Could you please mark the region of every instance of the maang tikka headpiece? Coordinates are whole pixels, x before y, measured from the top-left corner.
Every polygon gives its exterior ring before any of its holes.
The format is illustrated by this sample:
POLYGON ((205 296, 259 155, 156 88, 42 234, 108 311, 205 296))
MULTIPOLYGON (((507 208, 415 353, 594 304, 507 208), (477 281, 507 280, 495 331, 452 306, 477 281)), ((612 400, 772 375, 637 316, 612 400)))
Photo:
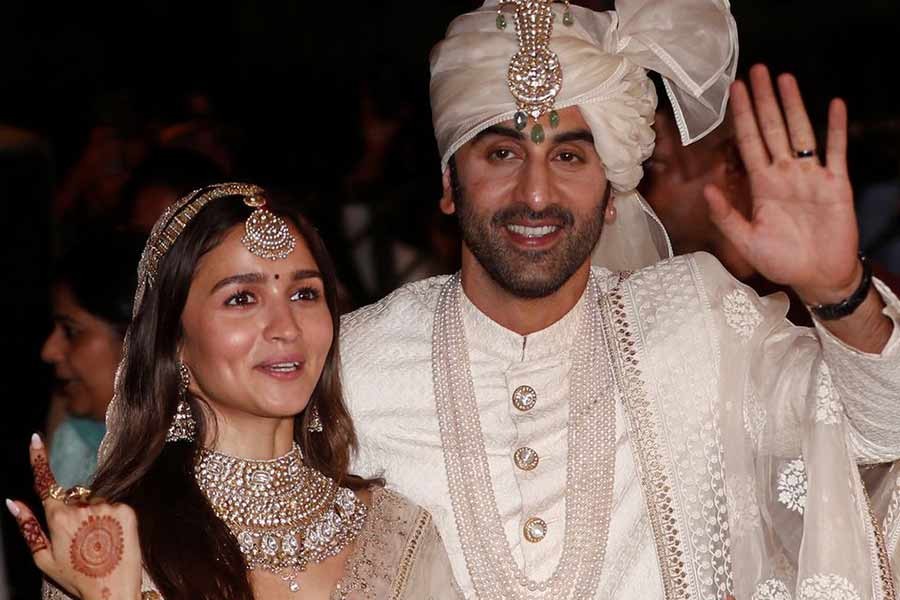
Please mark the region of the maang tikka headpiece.
MULTIPOLYGON (((559 116, 554 107, 555 100, 562 88, 562 69, 557 55, 550 48, 554 17, 552 6, 557 0, 505 0, 498 3, 497 28, 503 30, 508 25, 502 9, 511 6, 515 9, 514 21, 520 49, 511 57, 507 77, 510 91, 515 99, 519 110, 514 116, 514 123, 517 130, 523 130, 527 125, 529 116, 535 120, 530 136, 534 143, 543 143, 545 136, 542 125, 536 121, 548 111, 551 128, 559 125, 559 116)), ((566 7, 563 19, 564 25, 570 26, 574 23, 568 0, 564 0, 566 7)))
POLYGON ((245 196, 244 201, 246 205, 255 209, 245 223, 245 234, 240 241, 253 254, 265 259, 274 260, 285 259, 295 249, 296 241, 287 224, 283 219, 265 208, 267 200, 261 194, 252 196, 245 196))
POLYGON ((228 196, 242 196, 244 204, 255 209, 245 223, 245 233, 240 242, 253 254, 269 260, 284 259, 295 249, 296 241, 284 219, 266 209, 265 189, 252 184, 238 183, 223 183, 199 189, 187 195, 167 209, 157 222, 151 232, 139 264, 138 287, 134 304, 134 315, 140 306, 147 288, 154 285, 160 260, 171 249, 178 237, 194 217, 211 201, 228 196))

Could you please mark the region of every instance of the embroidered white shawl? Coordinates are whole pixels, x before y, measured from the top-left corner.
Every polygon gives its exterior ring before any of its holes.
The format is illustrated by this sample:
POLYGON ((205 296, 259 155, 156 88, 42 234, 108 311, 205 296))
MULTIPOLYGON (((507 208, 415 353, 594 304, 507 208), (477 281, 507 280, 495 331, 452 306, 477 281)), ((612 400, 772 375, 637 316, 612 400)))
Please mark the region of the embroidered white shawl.
MULTIPOLYGON (((761 298, 731 277, 711 255, 697 254, 668 260, 621 280, 617 274, 594 269, 605 285, 607 316, 617 334, 620 412, 623 416, 619 450, 633 459, 616 461, 616 498, 604 576, 594 597, 647 597, 721 599, 726 593, 742 599, 837 598, 850 600, 891 597, 893 583, 882 556, 856 464, 890 461, 900 458, 900 335, 896 333, 880 356, 850 350, 823 330, 794 327, 784 319, 787 305, 783 297, 761 298)), ((473 597, 459 546, 444 471, 431 385, 431 321, 442 277, 409 285, 346 318, 342 338, 345 389, 363 448, 355 467, 364 475, 378 474, 431 511, 446 543, 455 574, 468 598, 473 597)), ((551 515, 550 534, 566 526, 556 509, 564 494, 564 475, 550 473, 538 490, 527 483, 531 474, 518 471, 510 459, 518 444, 563 439, 552 416, 560 407, 533 416, 532 433, 524 439, 499 372, 512 387, 527 372, 528 362, 516 363, 485 345, 499 338, 488 330, 473 337, 468 328, 479 326, 466 317, 476 394, 485 405, 482 422, 497 499, 510 543, 521 565, 553 570, 553 540, 525 546, 521 539, 521 524, 537 509, 551 515)), ((876 489, 895 530, 899 503, 889 482, 876 489)), ((556 403, 566 403, 565 360, 543 366, 562 375, 560 397, 545 389, 556 403)), ((878 285, 895 325, 900 305, 890 292, 878 285)), ((899 535, 889 528, 884 551, 895 552, 899 535)), ((558 455, 544 465, 559 465, 558 455)))

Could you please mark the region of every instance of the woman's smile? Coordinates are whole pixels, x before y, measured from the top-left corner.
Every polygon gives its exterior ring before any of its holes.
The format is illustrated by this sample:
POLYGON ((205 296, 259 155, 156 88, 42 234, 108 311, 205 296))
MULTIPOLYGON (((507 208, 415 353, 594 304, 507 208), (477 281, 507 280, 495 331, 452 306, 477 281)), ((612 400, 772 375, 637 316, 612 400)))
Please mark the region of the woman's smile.
POLYGON ((306 363, 302 355, 296 354, 291 354, 271 358, 257 365, 255 369, 271 377, 281 380, 294 380, 302 376, 304 372, 304 368, 306 363))

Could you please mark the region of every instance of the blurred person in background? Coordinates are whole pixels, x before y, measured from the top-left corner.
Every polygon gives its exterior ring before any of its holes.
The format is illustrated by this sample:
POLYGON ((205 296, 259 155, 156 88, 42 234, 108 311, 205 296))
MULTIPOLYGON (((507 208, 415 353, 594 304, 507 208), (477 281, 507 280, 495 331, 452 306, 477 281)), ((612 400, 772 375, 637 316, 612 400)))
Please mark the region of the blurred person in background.
POLYGON ((456 270, 459 262, 458 235, 454 221, 442 214, 434 204, 421 200, 439 196, 439 165, 432 151, 433 142, 428 129, 427 101, 409 93, 415 86, 398 84, 398 80, 411 79, 411 74, 398 74, 395 68, 377 67, 360 86, 358 113, 358 129, 361 145, 358 159, 341 179, 337 190, 325 190, 325 197, 339 201, 328 203, 332 213, 319 219, 317 223, 331 222, 343 243, 332 243, 342 280, 355 306, 374 301, 405 283, 456 270))
MULTIPOLYGON (((187 177, 171 166, 164 167, 159 163, 166 161, 159 154, 180 157, 184 162, 180 170, 198 174, 211 173, 217 176, 200 177, 200 184, 185 191, 216 181, 234 168, 233 148, 240 134, 220 120, 208 95, 198 92, 160 96, 155 99, 144 97, 132 90, 105 93, 95 100, 94 121, 88 132, 86 141, 69 168, 65 169, 57 190, 53 208, 54 217, 65 226, 64 240, 78 239, 78 232, 83 224, 117 223, 122 212, 121 203, 135 193, 133 178, 148 179, 153 170, 164 170, 177 186, 187 177)), ((148 202, 151 207, 160 200, 138 198, 139 203, 148 202)), ((156 216, 146 218, 151 226, 156 216)), ((168 165, 179 162, 168 159, 168 165)))
POLYGON ((153 225, 166 208, 184 195, 192 191, 222 180, 226 177, 226 172, 216 161, 196 151, 182 148, 163 148, 152 151, 134 170, 121 192, 117 222, 140 231, 149 232, 153 225))
POLYGON ((866 185, 861 186, 857 206, 862 246, 866 253, 894 275, 900 278, 900 115, 872 121, 858 123, 850 129, 852 148, 857 152, 859 169, 864 171, 866 185))
POLYGON ((116 207, 120 192, 134 167, 145 157, 152 142, 152 135, 147 128, 147 118, 135 93, 130 91, 118 91, 104 94, 93 100, 91 122, 80 149, 68 167, 63 170, 56 190, 52 211, 54 217, 58 222, 73 223, 76 230, 83 223, 96 223, 101 220, 107 220, 116 207))
POLYGON ((222 172, 230 172, 234 170, 235 160, 233 149, 239 142, 241 132, 223 121, 217 113, 215 103, 210 95, 202 91, 194 90, 179 98, 174 112, 156 134, 156 142, 163 147, 188 151, 204 156, 222 172))
POLYGON ((60 261, 54 274, 52 289, 53 327, 42 348, 41 358, 53 367, 56 383, 53 393, 48 427, 51 465, 60 482, 67 486, 88 483, 96 468, 98 447, 105 432, 104 420, 107 406, 112 398, 115 374, 122 352, 123 337, 131 319, 131 308, 136 285, 136 273, 144 238, 138 234, 106 231, 93 234, 67 252, 60 261))
POLYGON ((858 208, 862 240, 868 254, 878 261, 894 275, 900 276, 900 173, 896 179, 874 183, 861 191, 858 208))
POLYGON ((749 183, 738 151, 730 111, 722 125, 705 137, 687 146, 682 146, 677 125, 665 95, 661 93, 653 127, 657 138, 653 154, 644 164, 644 176, 639 190, 662 221, 676 254, 704 251, 714 254, 736 278, 744 280, 754 275, 753 268, 733 245, 712 222, 703 192, 705 185, 714 184, 731 193, 737 209, 749 218, 751 207, 749 183))

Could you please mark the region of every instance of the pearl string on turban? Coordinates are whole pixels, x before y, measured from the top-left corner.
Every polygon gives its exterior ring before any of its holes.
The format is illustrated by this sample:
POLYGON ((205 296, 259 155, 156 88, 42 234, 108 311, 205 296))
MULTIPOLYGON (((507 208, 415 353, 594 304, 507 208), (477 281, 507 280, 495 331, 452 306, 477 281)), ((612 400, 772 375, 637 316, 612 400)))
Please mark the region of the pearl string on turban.
MULTIPOLYGON (((738 46, 736 26, 727 0, 618 0, 615 11, 598 12, 572 5, 573 25, 563 26, 562 5, 553 6, 556 18, 549 47, 558 55, 563 74, 562 87, 554 105, 558 109, 577 105, 595 138, 595 145, 615 194, 618 219, 605 227, 592 262, 617 270, 637 269, 672 255, 671 245, 660 222, 635 189, 643 175, 642 163, 652 154, 655 136, 652 127, 657 101, 655 89, 646 72, 650 69, 662 75, 684 145, 702 138, 722 122, 737 64, 738 46)), ((444 170, 454 152, 485 128, 511 119, 518 109, 507 82, 507 70, 511 57, 518 49, 518 39, 512 28, 498 29, 496 22, 498 0, 487 0, 480 9, 460 16, 451 23, 445 37, 431 52, 431 99, 434 127, 444 170)))

